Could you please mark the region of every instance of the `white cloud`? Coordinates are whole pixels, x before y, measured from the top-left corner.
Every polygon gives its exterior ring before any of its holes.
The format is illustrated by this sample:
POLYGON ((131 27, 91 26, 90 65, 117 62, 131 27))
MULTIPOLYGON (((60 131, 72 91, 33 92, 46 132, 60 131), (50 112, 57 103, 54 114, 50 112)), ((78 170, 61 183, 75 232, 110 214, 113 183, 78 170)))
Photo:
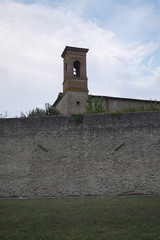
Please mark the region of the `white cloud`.
POLYGON ((131 42, 119 40, 117 36, 113 31, 99 28, 96 21, 84 20, 81 15, 84 5, 78 6, 80 10, 78 16, 74 6, 70 3, 68 8, 65 8, 65 4, 57 7, 37 3, 29 5, 8 1, 2 1, 0 4, 0 77, 1 84, 0 93, 0 113, 4 113, 6 109, 9 116, 19 115, 20 111, 26 111, 36 107, 43 107, 46 102, 53 103, 62 87, 62 82, 63 78, 61 53, 66 45, 74 45, 74 41, 78 47, 86 47, 90 49, 88 56, 88 72, 90 93, 95 94, 109 95, 127 97, 139 97, 152 98, 155 92, 158 99, 157 85, 159 81, 159 67, 152 67, 154 61, 153 54, 159 47, 156 43, 152 41, 145 43, 138 41, 131 42), (150 91, 145 89, 149 87, 150 91))

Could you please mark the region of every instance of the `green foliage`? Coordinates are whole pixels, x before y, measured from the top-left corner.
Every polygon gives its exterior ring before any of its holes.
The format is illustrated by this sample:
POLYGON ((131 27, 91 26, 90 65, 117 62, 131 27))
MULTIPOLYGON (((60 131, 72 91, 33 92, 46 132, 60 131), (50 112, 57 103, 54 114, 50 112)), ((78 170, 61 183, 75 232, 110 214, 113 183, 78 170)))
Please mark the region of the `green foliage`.
POLYGON ((56 109, 50 106, 46 109, 46 116, 60 115, 60 112, 56 109))
POLYGON ((75 121, 77 124, 81 124, 83 121, 83 114, 72 114, 71 117, 71 119, 75 121))
POLYGON ((29 117, 29 118, 33 117, 37 117, 50 116, 60 115, 60 112, 51 106, 52 105, 46 104, 46 108, 44 109, 37 108, 30 111, 29 112, 29 113, 24 114, 22 111, 20 114, 20 118, 24 118, 29 117))
POLYGON ((130 112, 137 112, 152 111, 160 111, 160 107, 155 103, 156 104, 152 103, 151 103, 147 106, 149 107, 144 107, 146 106, 142 105, 138 107, 128 106, 130 107, 124 108, 122 109, 114 112, 111 114, 120 114, 130 112))
POLYGON ((111 112, 111 116, 112 114, 113 119, 116 118, 121 119, 121 116, 123 112, 117 112, 119 111, 115 112, 111 112))
POLYGON ((151 103, 149 107, 148 106, 148 111, 160 111, 160 107, 158 107, 156 103, 154 104, 151 103))
POLYGON ((92 113, 93 109, 92 104, 92 96, 90 95, 88 95, 88 99, 86 100, 87 106, 86 104, 86 109, 87 113, 92 113))
POLYGON ((104 99, 103 97, 97 98, 99 97, 93 97, 90 95, 89 95, 87 100, 86 101, 86 113, 91 113, 89 114, 96 113, 104 113, 105 111, 103 107, 104 99))

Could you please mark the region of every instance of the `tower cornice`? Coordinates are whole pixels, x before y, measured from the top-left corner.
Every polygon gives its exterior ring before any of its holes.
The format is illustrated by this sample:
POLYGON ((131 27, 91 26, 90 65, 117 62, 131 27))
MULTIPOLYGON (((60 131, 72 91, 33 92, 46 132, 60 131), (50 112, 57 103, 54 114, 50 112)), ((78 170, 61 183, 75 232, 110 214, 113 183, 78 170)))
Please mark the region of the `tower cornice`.
POLYGON ((66 46, 61 56, 63 58, 64 58, 66 54, 69 50, 79 52, 83 52, 87 53, 89 50, 90 49, 84 48, 80 48, 76 47, 66 46))

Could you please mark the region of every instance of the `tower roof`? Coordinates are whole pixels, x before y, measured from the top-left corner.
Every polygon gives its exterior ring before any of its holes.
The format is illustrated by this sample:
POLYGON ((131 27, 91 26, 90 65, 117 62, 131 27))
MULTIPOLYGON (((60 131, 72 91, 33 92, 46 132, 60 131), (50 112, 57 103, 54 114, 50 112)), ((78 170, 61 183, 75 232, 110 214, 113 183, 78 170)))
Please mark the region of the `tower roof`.
POLYGON ((76 47, 66 46, 61 56, 63 58, 64 58, 67 52, 67 51, 71 50, 72 51, 76 51, 88 53, 87 52, 90 50, 85 48, 80 48, 76 47))

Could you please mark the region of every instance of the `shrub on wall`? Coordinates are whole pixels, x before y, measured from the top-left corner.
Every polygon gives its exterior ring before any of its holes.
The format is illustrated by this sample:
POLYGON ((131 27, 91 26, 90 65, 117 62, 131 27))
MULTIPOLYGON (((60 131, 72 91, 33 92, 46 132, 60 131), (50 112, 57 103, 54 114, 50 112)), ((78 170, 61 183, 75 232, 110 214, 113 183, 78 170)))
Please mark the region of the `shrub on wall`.
POLYGON ((88 95, 88 97, 86 101, 86 113, 104 113, 105 111, 103 107, 103 103, 104 101, 103 97, 97 98, 99 97, 93 97, 90 95, 88 95))
POLYGON ((20 118, 32 117, 36 117, 51 116, 60 115, 60 112, 56 109, 51 106, 52 105, 47 104, 46 105, 45 109, 36 108, 32 110, 25 114, 22 111, 20 114, 20 118))

